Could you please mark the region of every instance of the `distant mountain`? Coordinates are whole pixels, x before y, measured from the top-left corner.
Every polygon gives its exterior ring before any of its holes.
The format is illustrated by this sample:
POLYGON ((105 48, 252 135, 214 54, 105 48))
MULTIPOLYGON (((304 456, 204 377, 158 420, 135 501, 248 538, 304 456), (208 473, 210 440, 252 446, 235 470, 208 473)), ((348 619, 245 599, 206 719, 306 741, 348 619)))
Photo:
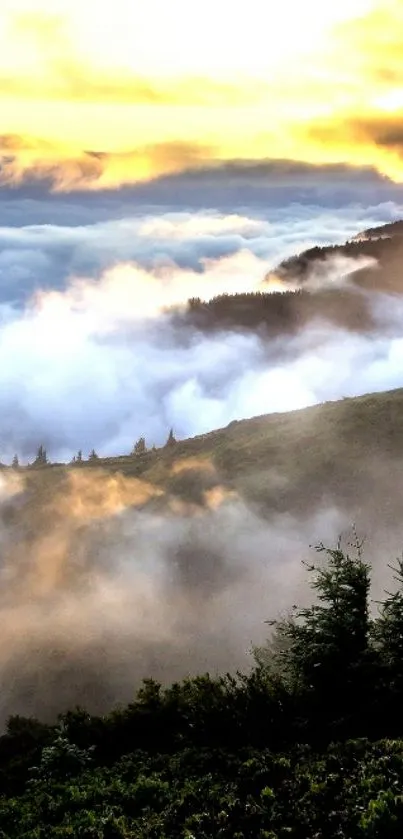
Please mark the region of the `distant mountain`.
POLYGON ((265 281, 266 285, 275 280, 280 280, 286 285, 305 287, 315 271, 320 270, 323 275, 326 264, 340 257, 357 260, 357 270, 350 275, 350 283, 354 286, 373 290, 397 293, 403 293, 403 275, 402 271, 403 249, 403 220, 394 223, 381 226, 363 231, 345 244, 320 247, 316 246, 281 262, 278 267, 266 275, 265 281), (360 257, 375 260, 374 266, 361 267, 358 262, 360 257))
POLYGON ((312 248, 283 261, 263 279, 260 292, 219 296, 207 302, 200 299, 190 300, 185 311, 178 311, 175 316, 178 329, 187 325, 205 332, 226 329, 236 331, 252 331, 268 337, 294 334, 319 318, 339 327, 358 332, 369 331, 375 326, 369 296, 356 293, 361 289, 403 294, 403 221, 362 232, 345 244, 312 248), (280 282, 284 291, 272 291, 280 282), (340 282, 345 274, 349 281, 340 282))
POLYGON ((358 234, 354 238, 354 240, 361 241, 367 239, 389 238, 397 236, 403 236, 403 220, 398 221, 367 229, 358 234))

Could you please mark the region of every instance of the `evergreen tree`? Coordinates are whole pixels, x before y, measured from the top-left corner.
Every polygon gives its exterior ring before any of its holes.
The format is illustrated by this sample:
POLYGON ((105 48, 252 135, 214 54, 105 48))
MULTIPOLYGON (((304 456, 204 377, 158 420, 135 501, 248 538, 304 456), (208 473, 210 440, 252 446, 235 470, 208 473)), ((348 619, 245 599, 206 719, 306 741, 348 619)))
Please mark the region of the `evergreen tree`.
POLYGON ((168 447, 176 444, 176 439, 174 435, 173 428, 171 428, 169 434, 168 438, 165 445, 168 447))
POLYGON ((12 461, 12 466, 14 469, 18 469, 19 467, 19 461, 18 456, 19 455, 15 454, 12 461))
POLYGON ((97 460, 98 458, 98 456, 95 450, 96 449, 92 449, 89 455, 89 460, 97 460))
POLYGON ((76 461, 80 463, 81 463, 83 459, 82 454, 82 450, 79 450, 77 454, 76 461))
POLYGON ((388 596, 386 600, 381 603, 379 617, 374 621, 372 632, 374 646, 379 659, 379 675, 374 686, 377 688, 378 700, 381 704, 379 711, 380 715, 389 720, 392 731, 397 730, 400 736, 401 730, 401 709, 403 705, 403 559, 399 559, 397 568, 389 566, 395 573, 394 579, 399 584, 396 593, 385 592, 388 596))
POLYGON ((371 644, 371 625, 369 611, 370 568, 362 561, 361 546, 356 544, 356 557, 343 552, 339 543, 335 551, 320 545, 315 550, 326 555, 327 563, 323 568, 308 564, 309 571, 315 575, 311 587, 316 591, 318 603, 308 608, 299 609, 294 607, 291 617, 281 621, 270 621, 275 628, 277 649, 273 653, 273 672, 281 673, 291 691, 306 708, 310 708, 311 719, 341 723, 360 713, 369 679, 374 676, 371 667, 374 663, 371 644))
POLYGON ((42 464, 44 465, 48 463, 47 453, 45 448, 41 444, 38 448, 36 457, 34 463, 35 464, 40 465, 38 464, 42 464))
POLYGON ((138 455, 144 454, 147 451, 145 439, 144 437, 140 437, 135 444, 133 448, 133 454, 138 455))

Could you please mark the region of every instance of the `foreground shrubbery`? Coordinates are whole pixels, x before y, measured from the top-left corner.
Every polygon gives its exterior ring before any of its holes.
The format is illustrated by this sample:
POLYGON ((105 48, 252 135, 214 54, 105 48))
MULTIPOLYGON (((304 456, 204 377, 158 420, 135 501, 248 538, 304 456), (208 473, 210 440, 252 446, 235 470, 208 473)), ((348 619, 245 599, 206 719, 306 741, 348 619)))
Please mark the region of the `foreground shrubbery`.
POLYGON ((403 636, 403 565, 396 569, 397 591, 388 595, 375 618, 369 614, 370 571, 357 544, 353 558, 339 549, 318 548, 327 563, 310 569, 318 601, 310 609, 296 610, 292 616, 274 626, 274 641, 265 649, 255 651, 256 665, 249 675, 195 678, 165 689, 153 681, 146 681, 133 704, 99 719, 79 709, 61 717, 57 726, 45 726, 36 721, 13 717, 0 741, 0 837, 38 839, 56 837, 185 839, 214 837, 323 839, 402 836, 403 818, 403 738, 403 636))
MULTIPOLYGON (((330 747, 320 757, 307 746, 295 749, 283 756, 266 749, 217 750, 190 748, 168 755, 152 755, 138 751, 121 758, 112 767, 62 768, 55 764, 49 774, 39 772, 20 797, 4 799, 0 806, 0 821, 4 837, 84 837, 169 839, 175 837, 204 839, 218 837, 274 839, 278 837, 322 837, 328 839, 362 837, 400 837, 403 823, 403 741, 382 741, 375 744, 360 740, 330 747)), ((63 749, 58 745, 55 753, 63 764, 63 749)))

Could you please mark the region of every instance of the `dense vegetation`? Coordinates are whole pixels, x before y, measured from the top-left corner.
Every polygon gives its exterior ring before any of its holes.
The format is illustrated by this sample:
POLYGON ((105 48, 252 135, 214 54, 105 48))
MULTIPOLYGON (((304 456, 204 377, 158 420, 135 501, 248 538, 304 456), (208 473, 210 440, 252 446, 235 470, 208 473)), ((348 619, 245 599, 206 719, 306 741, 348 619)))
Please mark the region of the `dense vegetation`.
POLYGON ((372 611, 370 597, 370 569, 363 559, 360 544, 354 544, 352 553, 318 546, 320 564, 309 566, 316 602, 310 608, 295 608, 287 618, 273 624, 273 635, 265 648, 254 650, 255 665, 249 674, 212 678, 206 675, 164 688, 152 680, 145 681, 132 705, 95 718, 79 708, 61 716, 55 726, 44 725, 35 720, 13 717, 0 741, 0 837, 33 839, 71 837, 180 839, 247 838, 345 839, 400 836, 403 819, 403 729, 403 560, 395 568, 396 590, 372 611))
MULTIPOLYGON (((373 316, 367 300, 350 289, 332 289, 318 290, 313 293, 305 289, 289 290, 280 292, 266 291, 236 294, 222 294, 206 302, 196 298, 189 301, 187 309, 176 316, 176 325, 179 330, 189 325, 203 332, 226 329, 241 332, 258 330, 262 338, 287 337, 296 334, 314 320, 320 318, 326 320, 331 324, 359 332, 373 328, 373 316)), ((303 281, 311 265, 311 257, 305 262, 303 257, 295 257, 295 261, 279 268, 278 276, 286 282, 303 281), (303 266, 298 263, 302 258, 303 266)))

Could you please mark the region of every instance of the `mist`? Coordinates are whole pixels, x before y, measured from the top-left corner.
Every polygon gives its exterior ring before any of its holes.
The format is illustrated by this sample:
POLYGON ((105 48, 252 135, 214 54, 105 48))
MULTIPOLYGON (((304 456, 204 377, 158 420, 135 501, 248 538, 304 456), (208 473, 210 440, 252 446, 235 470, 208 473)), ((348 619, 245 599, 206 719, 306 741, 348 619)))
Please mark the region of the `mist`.
MULTIPOLYGON (((262 278, 268 269, 272 269, 283 259, 312 246, 342 243, 365 228, 398 219, 402 214, 401 204, 390 201, 377 205, 362 206, 355 204, 342 208, 327 208, 313 202, 307 206, 297 202, 272 209, 245 205, 227 212, 212 209, 194 212, 185 207, 134 209, 120 204, 116 208, 116 197, 109 195, 110 210, 99 213, 100 196, 95 207, 92 203, 82 219, 90 196, 65 204, 66 199, 52 197, 50 206, 44 199, 34 201, 16 197, 11 204, 12 214, 0 194, 1 223, 0 230, 0 302, 22 308, 38 289, 65 289, 72 277, 80 276, 95 279, 117 264, 133 262, 150 272, 164 266, 199 273, 202 282, 206 264, 247 251, 251 259, 261 260, 262 278), (32 203, 40 216, 31 220, 32 203)), ((249 273, 244 272, 244 285, 248 285, 249 273)))
POLYGON ((128 454, 137 438, 144 435, 149 445, 163 445, 171 426, 179 439, 205 433, 239 419, 266 413, 287 411, 349 396, 397 387, 403 384, 401 327, 403 312, 401 297, 353 288, 353 272, 362 267, 361 260, 328 260, 320 275, 313 269, 312 285, 317 290, 342 283, 367 301, 373 324, 370 330, 357 332, 330 323, 317 316, 293 335, 275 336, 227 329, 206 333, 185 324, 179 328, 168 307, 185 304, 189 296, 259 289, 265 273, 262 261, 245 250, 232 256, 208 262, 203 273, 167 265, 149 271, 133 263, 119 264, 105 272, 99 279, 73 278, 65 290, 38 291, 21 312, 4 305, 0 312, 0 459, 7 464, 16 452, 25 462, 34 457, 39 444, 45 445, 52 460, 68 462, 79 448, 86 454, 94 447, 100 456, 128 454))
POLYGON ((165 683, 202 672, 217 673, 251 668, 251 644, 264 642, 268 631, 264 621, 307 596, 301 559, 307 556, 311 539, 334 539, 344 523, 342 513, 331 509, 319 510, 303 522, 288 514, 263 519, 235 493, 226 491, 215 473, 199 504, 185 502, 139 480, 92 471, 71 470, 60 488, 56 486, 51 499, 34 512, 24 477, 3 473, 0 511, 2 548, 0 610, 3 638, 0 656, 0 675, 3 687, 0 702, 0 726, 11 712, 48 719, 78 703, 95 712, 104 712, 116 704, 131 701, 143 677, 154 677, 165 683), (147 506, 157 497, 162 504, 158 511, 147 506))
MULTIPOLYGON (((360 538, 366 538, 365 557, 374 567, 373 597, 381 596, 391 576, 386 566, 403 545, 403 530, 397 519, 390 527, 380 513, 385 496, 394 487, 394 510, 402 503, 402 491, 386 464, 376 470, 378 479, 367 498, 363 491, 355 512, 327 499, 311 501, 303 513, 260 511, 226 483, 210 459, 182 458, 171 462, 170 475, 188 473, 192 481, 193 495, 144 480, 95 468, 71 468, 45 481, 53 470, 2 472, 0 487, 1 562, 0 567, 0 615, 3 637, 0 655, 0 676, 3 686, 0 701, 0 728, 11 714, 33 715, 48 722, 77 703, 93 713, 104 713, 117 706, 132 701, 144 677, 153 677, 165 684, 202 673, 248 672, 254 663, 252 647, 265 644, 270 632, 265 621, 287 615, 294 603, 305 607, 315 600, 303 560, 313 561, 312 545, 322 542, 333 547, 341 534, 347 546, 355 524, 360 538)), ((275 489, 288 479, 265 466, 265 484, 275 489)))
MULTIPOLYGON (((303 513, 259 509, 220 476, 213 463, 188 465, 197 471, 198 494, 191 499, 153 482, 95 469, 3 471, 0 486, 1 595, 0 609, 4 638, 0 659, 3 689, 0 701, 0 725, 15 712, 52 720, 57 713, 79 703, 101 714, 117 703, 130 702, 143 677, 154 677, 166 683, 197 673, 245 669, 252 665, 251 646, 266 641, 266 620, 312 600, 301 559, 308 557, 309 545, 322 540, 330 545, 355 522, 369 538, 369 559, 374 562, 376 590, 382 592, 386 564, 403 543, 401 525, 387 530, 373 512, 392 491, 396 510, 402 499, 397 477, 382 460, 378 465, 370 499, 357 497, 357 510, 346 509, 338 498, 309 499, 311 484, 303 486, 307 501, 303 513), (379 549, 387 544, 393 554, 379 558, 379 549)), ((201 245, 196 264, 177 257, 134 261, 129 254, 104 268, 92 263, 89 273, 70 272, 51 286, 45 281, 17 304, 11 295, 0 306, 0 460, 8 464, 16 451, 25 464, 43 443, 52 461, 69 461, 79 448, 85 456, 94 447, 100 456, 129 454, 136 439, 144 434, 148 445, 162 446, 172 426, 178 439, 199 435, 246 417, 301 408, 323 402, 403 385, 403 297, 362 289, 353 280, 364 261, 331 258, 304 281, 313 297, 329 290, 345 290, 365 301, 371 313, 371 325, 354 329, 335 324, 318 315, 292 333, 272 335, 260 331, 220 328, 207 332, 173 316, 172 308, 184 312, 188 298, 259 290, 274 261, 258 242, 261 222, 245 218, 167 218, 142 220, 144 236, 183 244, 184 237, 201 245), (206 252, 205 233, 226 237, 229 229, 242 238, 232 252, 221 253, 219 245, 206 252)), ((273 492, 290 478, 273 472, 268 464, 256 464, 266 483, 273 481, 273 492)), ((280 279, 270 290, 286 290, 280 279)), ((33 242, 39 231, 24 232, 33 242)), ((172 463, 173 473, 186 465, 172 463)))

